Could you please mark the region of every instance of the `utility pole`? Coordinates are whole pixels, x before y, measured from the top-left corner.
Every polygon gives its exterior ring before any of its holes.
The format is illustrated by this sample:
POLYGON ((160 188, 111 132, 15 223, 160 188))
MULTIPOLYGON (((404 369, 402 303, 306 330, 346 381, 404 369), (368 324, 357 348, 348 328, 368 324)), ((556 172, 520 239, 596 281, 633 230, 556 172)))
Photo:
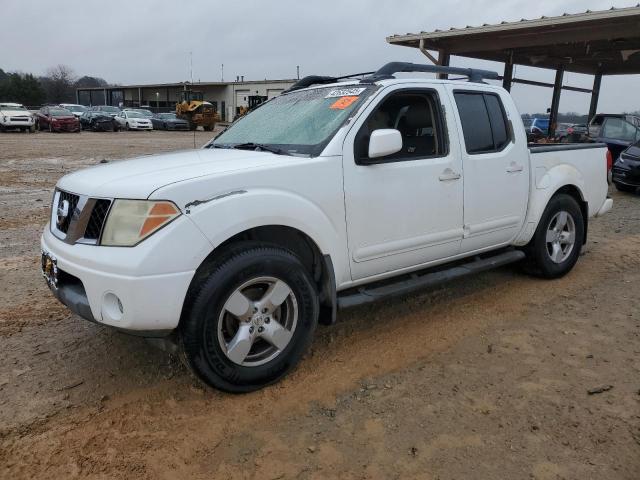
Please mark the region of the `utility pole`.
POLYGON ((193 84, 193 60, 192 51, 189 52, 190 56, 190 83, 193 84))
POLYGON ((224 64, 221 64, 221 82, 224 82, 224 64))
POLYGON ((297 68, 297 78, 299 81, 300 77, 300 67, 299 65, 295 68, 297 68))

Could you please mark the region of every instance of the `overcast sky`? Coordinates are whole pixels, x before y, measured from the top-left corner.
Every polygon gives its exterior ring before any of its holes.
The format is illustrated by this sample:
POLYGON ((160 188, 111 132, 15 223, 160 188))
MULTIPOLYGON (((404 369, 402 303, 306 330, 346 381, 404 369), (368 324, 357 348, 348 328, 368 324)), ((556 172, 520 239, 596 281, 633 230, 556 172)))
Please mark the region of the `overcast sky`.
MULTIPOLYGON (((55 64, 67 64, 79 75, 94 75, 119 84, 174 82, 189 79, 189 52, 193 52, 193 80, 219 81, 223 63, 225 81, 244 74, 245 79, 294 78, 299 64, 302 74, 341 74, 372 70, 391 60, 425 62, 425 57, 416 49, 388 45, 384 39, 387 35, 514 20, 610 8, 612 0, 508 0, 445 1, 441 0, 362 0, 309 2, 300 0, 242 1, 109 0, 103 3, 81 0, 49 1, 20 1, 0 0, 3 44, 0 50, 0 67, 6 71, 18 71, 42 74, 55 64)), ((605 77, 598 111, 628 111, 640 109, 639 77, 605 77)), ((551 100, 551 89, 516 85, 512 91, 521 112, 545 111, 551 100)), ((588 112, 589 95, 564 91, 560 111, 588 112)), ((552 82, 553 72, 517 66, 517 76, 552 82)), ((564 83, 590 88, 593 80, 588 75, 567 74, 564 83)), ((488 67, 500 70, 501 65, 454 58, 451 64, 488 67)), ((638 0, 616 0, 616 7, 634 6, 638 0)))

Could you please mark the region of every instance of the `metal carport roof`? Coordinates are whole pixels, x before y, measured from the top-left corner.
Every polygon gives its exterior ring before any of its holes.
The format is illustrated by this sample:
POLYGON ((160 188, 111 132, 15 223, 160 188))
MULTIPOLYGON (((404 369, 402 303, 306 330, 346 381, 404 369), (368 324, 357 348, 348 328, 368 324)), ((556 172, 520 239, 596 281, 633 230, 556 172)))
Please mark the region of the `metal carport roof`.
POLYGON ((436 64, 448 65, 451 55, 477 59, 505 62, 503 85, 509 90, 513 82, 555 87, 551 111, 552 120, 556 119, 561 89, 566 89, 593 93, 589 117, 595 115, 602 75, 640 74, 640 4, 634 7, 614 8, 604 11, 587 11, 582 13, 509 22, 491 25, 473 26, 391 36, 386 39, 389 44, 418 48, 436 64), (513 64, 545 68, 556 70, 556 82, 552 84, 513 78, 513 64), (564 71, 595 75, 593 90, 581 89, 562 85, 564 71), (438 51, 437 59, 429 51, 438 51))

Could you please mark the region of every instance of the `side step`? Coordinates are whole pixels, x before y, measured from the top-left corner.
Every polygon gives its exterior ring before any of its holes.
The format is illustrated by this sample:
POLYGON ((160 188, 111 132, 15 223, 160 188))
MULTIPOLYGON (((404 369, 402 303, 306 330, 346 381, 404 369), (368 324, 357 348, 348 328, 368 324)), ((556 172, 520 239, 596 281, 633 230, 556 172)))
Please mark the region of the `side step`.
POLYGON ((467 263, 459 264, 450 268, 429 273, 414 273, 409 276, 401 276, 400 280, 382 285, 376 284, 361 287, 357 291, 349 290, 343 295, 338 294, 338 308, 344 309, 409 293, 428 287, 457 279, 469 275, 492 269, 522 260, 526 257, 523 251, 517 250, 511 250, 489 257, 475 259, 467 263))

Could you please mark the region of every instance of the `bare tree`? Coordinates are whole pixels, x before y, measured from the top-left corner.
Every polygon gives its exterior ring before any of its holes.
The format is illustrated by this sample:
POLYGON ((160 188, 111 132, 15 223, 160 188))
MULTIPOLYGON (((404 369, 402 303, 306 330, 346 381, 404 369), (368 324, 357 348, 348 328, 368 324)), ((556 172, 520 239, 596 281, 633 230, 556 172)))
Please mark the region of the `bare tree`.
POLYGON ((41 79, 47 98, 47 102, 54 103, 71 102, 75 101, 75 94, 74 89, 75 75, 72 69, 65 65, 61 64, 47 70, 47 76, 41 79))

